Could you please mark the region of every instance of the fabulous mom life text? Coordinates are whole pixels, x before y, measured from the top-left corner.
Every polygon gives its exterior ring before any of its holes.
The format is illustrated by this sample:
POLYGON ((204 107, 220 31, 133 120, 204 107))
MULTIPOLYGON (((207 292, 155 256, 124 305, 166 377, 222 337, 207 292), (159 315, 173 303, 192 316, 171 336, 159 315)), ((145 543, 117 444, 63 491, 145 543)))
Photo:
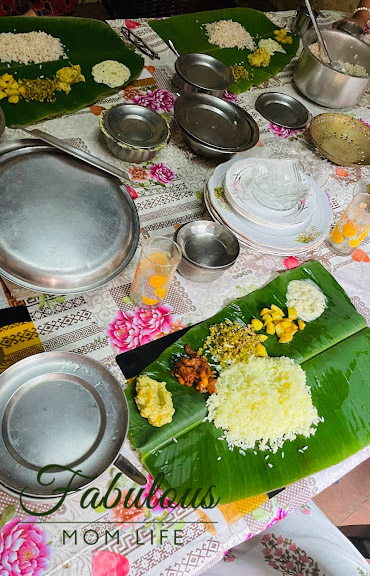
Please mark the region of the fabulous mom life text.
MULTIPOLYGON (((217 488, 213 485, 206 490, 198 489, 193 491, 187 488, 183 494, 179 494, 172 487, 160 493, 160 486, 165 474, 160 473, 154 480, 146 497, 142 498, 145 488, 130 488, 125 495, 123 502, 123 507, 128 509, 145 507, 152 509, 159 504, 163 509, 188 508, 203 508, 207 509, 214 508, 218 505, 220 498, 216 499, 211 490, 217 488)), ((69 493, 73 491, 72 486, 74 479, 78 477, 86 479, 89 484, 97 478, 84 475, 81 471, 62 466, 51 464, 40 469, 37 476, 37 481, 42 486, 53 485, 54 479, 45 483, 42 476, 47 473, 58 471, 69 471, 71 475, 68 484, 52 496, 60 496, 55 505, 47 511, 41 512, 28 509, 25 503, 27 488, 24 489, 20 495, 20 506, 25 512, 34 516, 46 516, 55 512, 61 507, 69 493)), ((102 506, 107 509, 111 509, 121 503, 122 492, 116 485, 123 473, 119 472, 112 479, 105 494, 101 495, 97 487, 88 488, 82 494, 80 501, 81 508, 86 509, 90 507, 96 509, 102 506)))

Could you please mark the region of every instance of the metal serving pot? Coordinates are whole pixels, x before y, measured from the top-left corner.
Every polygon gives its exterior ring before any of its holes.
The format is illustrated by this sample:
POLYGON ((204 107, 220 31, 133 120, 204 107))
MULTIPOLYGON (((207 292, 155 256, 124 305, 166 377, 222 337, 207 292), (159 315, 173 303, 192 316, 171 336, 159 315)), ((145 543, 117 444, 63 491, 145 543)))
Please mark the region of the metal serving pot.
POLYGON ((146 478, 119 453, 127 435, 129 416, 127 401, 120 385, 109 370, 93 359, 75 353, 55 351, 39 354, 23 359, 6 370, 0 377, 0 422, 2 430, 0 437, 0 487, 18 498, 21 492, 26 500, 51 500, 57 498, 68 487, 69 494, 89 486, 112 465, 141 485, 146 484, 146 478), (38 480, 38 472, 46 466, 51 467, 42 474, 42 485, 38 480), (77 474, 69 486, 73 474, 71 470, 80 471, 84 476, 77 474))
MULTIPOLYGON (((300 92, 315 103, 328 108, 340 108, 351 107, 357 103, 367 88, 369 81, 369 76, 365 78, 350 76, 331 68, 323 63, 313 55, 308 46, 318 40, 314 31, 309 29, 303 37, 303 50, 296 64, 293 77, 296 85, 300 92)), ((322 30, 322 35, 327 44, 329 53, 333 61, 342 61, 359 64, 365 67, 369 75, 370 59, 370 47, 364 42, 355 37, 341 31, 332 29, 322 30)))

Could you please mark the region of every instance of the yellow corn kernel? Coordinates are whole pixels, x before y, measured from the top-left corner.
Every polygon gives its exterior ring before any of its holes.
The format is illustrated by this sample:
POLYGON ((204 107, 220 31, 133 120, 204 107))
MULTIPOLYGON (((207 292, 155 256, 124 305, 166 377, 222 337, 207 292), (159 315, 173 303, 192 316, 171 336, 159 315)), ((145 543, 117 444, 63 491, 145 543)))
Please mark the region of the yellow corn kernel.
POLYGON ((288 306, 288 318, 292 320, 293 320, 297 319, 297 312, 295 308, 289 308, 288 306))
POLYGON ((7 96, 7 95, 4 91, 0 90, 0 100, 1 100, 7 96))
POLYGON ((18 103, 19 101, 19 96, 17 95, 12 95, 8 97, 8 102, 14 104, 18 103))
POLYGON ((283 317, 280 313, 276 312, 272 312, 271 316, 273 321, 277 320, 281 321, 283 317))
POLYGON ((14 89, 5 89, 4 91, 6 92, 8 96, 11 96, 18 95, 18 90, 14 89))
POLYGON ((267 323, 272 322, 272 318, 270 314, 264 314, 262 317, 262 319, 264 323, 265 327, 267 323))
POLYGON ((266 357, 268 356, 267 353, 265 346, 264 346, 260 343, 258 343, 256 347, 256 350, 257 356, 262 357, 266 357))
POLYGON ((292 323, 290 327, 286 329, 286 332, 292 333, 293 334, 297 332, 298 330, 298 328, 296 324, 292 323))
POLYGON ((272 335, 275 333, 275 326, 272 322, 268 322, 266 326, 266 333, 272 335))
POLYGON ((267 308, 263 308, 260 312, 261 317, 266 314, 270 314, 271 310, 267 308))
POLYGON ((1 79, 6 82, 11 81, 9 80, 13 80, 13 76, 7 73, 6 73, 2 75, 1 79))
POLYGON ((279 339, 279 343, 287 343, 291 342, 293 338, 293 334, 283 334, 279 339))
POLYGON ((271 311, 272 311, 276 312, 282 316, 284 316, 284 312, 277 306, 273 304, 271 306, 271 311))
POLYGON ((263 328, 263 324, 259 319, 253 318, 251 322, 253 329, 258 331, 262 329, 263 328))
POLYGON ((3 81, 0 77, 0 89, 5 88, 8 86, 7 82, 3 81))
POLYGON ((24 86, 20 86, 18 90, 19 94, 23 96, 26 94, 26 87, 24 86))
POLYGON ((298 324, 299 330, 303 331, 302 330, 305 328, 306 325, 302 320, 298 320, 298 324))
POLYGON ((275 328, 278 338, 281 338, 284 334, 285 333, 284 328, 280 325, 282 324, 277 324, 275 328))
POLYGON ((19 86, 17 81, 13 81, 11 84, 10 88, 13 89, 18 89, 19 86))
POLYGON ((268 336, 264 334, 259 334, 258 337, 259 341, 262 342, 266 341, 268 338, 268 336))
POLYGON ((280 324, 282 328, 286 329, 290 328, 291 324, 292 326, 292 321, 289 319, 288 319, 281 321, 280 324))

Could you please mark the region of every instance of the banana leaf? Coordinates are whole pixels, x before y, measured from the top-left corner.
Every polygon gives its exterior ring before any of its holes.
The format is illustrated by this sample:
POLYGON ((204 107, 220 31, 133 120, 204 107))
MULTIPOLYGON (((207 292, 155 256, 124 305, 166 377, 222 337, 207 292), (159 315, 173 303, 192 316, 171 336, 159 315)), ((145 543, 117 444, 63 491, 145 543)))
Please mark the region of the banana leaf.
POLYGON ((20 32, 43 31, 62 40, 68 59, 48 62, 41 64, 25 65, 0 63, 0 76, 6 72, 13 74, 16 78, 24 78, 33 79, 40 76, 52 77, 59 68, 73 64, 79 64, 86 81, 72 85, 72 90, 68 95, 63 92, 57 92, 55 102, 26 102, 22 100, 17 104, 9 104, 6 98, 0 100, 0 105, 4 112, 7 126, 12 127, 26 126, 48 118, 73 113, 87 106, 108 95, 117 92, 118 88, 110 88, 106 85, 96 83, 93 78, 91 72, 92 67, 99 62, 109 59, 118 61, 126 65, 131 70, 131 75, 126 84, 137 78, 143 67, 143 58, 127 47, 117 34, 104 22, 91 19, 67 17, 43 18, 6 17, 0 19, 0 32, 20 32))
POLYGON ((230 8, 176 16, 163 20, 150 20, 149 24, 156 33, 166 42, 171 39, 180 54, 196 52, 209 54, 228 65, 240 64, 253 75, 250 80, 242 79, 232 85, 229 90, 237 94, 248 90, 252 87, 266 82, 269 78, 274 76, 286 66, 296 54, 300 42, 296 35, 292 36, 293 40, 292 44, 286 44, 282 45, 286 53, 275 53, 271 58, 269 66, 261 68, 250 67, 247 56, 252 52, 246 49, 230 48, 220 48, 208 42, 206 31, 203 25, 221 20, 232 20, 240 23, 251 35, 257 47, 259 39, 268 38, 274 39, 274 30, 279 28, 261 12, 250 8, 230 8))
POLYGON ((244 297, 235 300, 211 318, 189 330, 186 335, 166 350, 142 372, 157 380, 165 381, 172 396, 175 412, 172 423, 155 429, 139 414, 134 400, 136 383, 131 383, 126 390, 130 413, 129 437, 139 452, 143 462, 153 476, 162 471, 165 475, 162 488, 174 488, 180 496, 188 489, 192 491, 215 485, 214 493, 225 503, 274 490, 341 461, 368 444, 370 435, 367 423, 370 406, 369 381, 368 376, 370 348, 370 332, 363 317, 357 313, 345 292, 319 262, 315 261, 284 273, 262 288, 244 297), (169 372, 177 354, 184 354, 183 346, 188 343, 196 350, 201 346, 211 324, 223 321, 227 318, 248 323, 261 309, 274 303, 280 307, 286 307, 286 289, 289 282, 297 279, 310 279, 320 287, 327 299, 327 307, 319 319, 307 324, 305 330, 296 334, 291 343, 280 345, 275 337, 271 337, 264 343, 270 356, 288 356, 301 364, 307 375, 307 382, 311 388, 313 402, 324 421, 318 425, 315 436, 308 438, 298 437, 294 442, 285 442, 282 450, 269 457, 270 468, 265 460, 266 452, 247 450, 243 456, 237 448, 230 452, 225 441, 218 440, 224 432, 211 423, 202 421, 207 414, 206 397, 194 389, 181 386, 169 372))

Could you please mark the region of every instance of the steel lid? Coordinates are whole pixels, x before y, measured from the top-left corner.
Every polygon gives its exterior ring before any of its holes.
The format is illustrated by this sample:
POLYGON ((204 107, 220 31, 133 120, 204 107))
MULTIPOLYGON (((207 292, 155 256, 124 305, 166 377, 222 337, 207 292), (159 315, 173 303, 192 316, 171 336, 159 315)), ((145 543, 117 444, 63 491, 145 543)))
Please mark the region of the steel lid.
POLYGON ((135 252, 139 237, 139 219, 135 205, 126 188, 119 180, 56 149, 40 143, 36 140, 31 144, 0 155, 0 176, 2 184, 0 194, 0 273, 13 282, 29 289, 55 294, 75 293, 95 288, 112 279, 127 266, 135 252))
POLYGON ((276 125, 291 129, 300 129, 305 127, 308 123, 310 119, 310 114, 306 107, 298 100, 288 95, 277 92, 266 92, 257 97, 255 104, 256 110, 265 118, 276 125))
POLYGON ((142 106, 131 104, 118 104, 103 112, 103 125, 111 137, 123 144, 137 148, 144 149, 151 149, 161 145, 169 138, 169 129, 166 120, 159 114, 149 109, 142 106))
POLYGON ((239 106, 208 94, 195 93, 183 95, 176 100, 174 108, 174 117, 184 131, 197 140, 214 148, 232 152, 238 152, 249 149, 257 143, 259 136, 259 129, 253 118, 239 106))
POLYGON ((75 490, 89 483, 104 472, 116 458, 126 437, 128 426, 128 408, 124 394, 118 382, 107 368, 89 357, 69 352, 54 351, 39 354, 23 359, 6 370, 0 377, 0 423, 3 431, 0 437, 0 483, 14 491, 35 497, 50 498, 68 485, 72 473, 62 467, 81 471, 87 478, 76 476, 70 490, 75 490), (50 465, 57 465, 42 476, 42 486, 37 479, 39 469, 50 465))
POLYGON ((192 53, 190 54, 184 54, 179 57, 175 63, 175 70, 186 82, 191 84, 196 87, 211 90, 225 90, 233 84, 233 77, 230 68, 212 56, 205 54, 192 53))

